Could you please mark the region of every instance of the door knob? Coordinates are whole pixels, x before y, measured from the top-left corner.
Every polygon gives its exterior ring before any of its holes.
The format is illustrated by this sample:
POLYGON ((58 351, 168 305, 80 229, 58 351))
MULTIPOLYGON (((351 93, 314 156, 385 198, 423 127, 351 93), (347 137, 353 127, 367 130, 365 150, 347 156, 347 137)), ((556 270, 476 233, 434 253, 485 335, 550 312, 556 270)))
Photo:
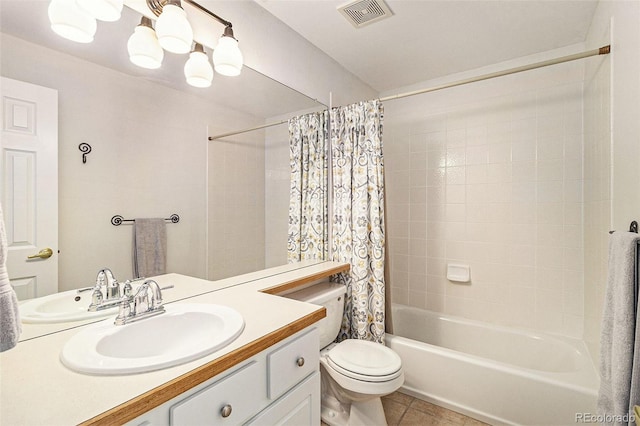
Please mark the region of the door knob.
POLYGON ((38 258, 42 259, 46 259, 52 256, 53 252, 51 248, 46 248, 41 250, 38 254, 31 255, 26 258, 29 259, 34 259, 38 258))

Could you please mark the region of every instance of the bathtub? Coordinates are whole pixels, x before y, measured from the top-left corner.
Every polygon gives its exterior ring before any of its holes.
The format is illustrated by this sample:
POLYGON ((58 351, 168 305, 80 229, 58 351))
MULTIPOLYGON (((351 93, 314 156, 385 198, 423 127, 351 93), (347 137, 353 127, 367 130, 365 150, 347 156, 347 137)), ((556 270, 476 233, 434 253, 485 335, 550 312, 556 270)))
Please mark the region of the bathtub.
POLYGON ((392 310, 394 334, 387 334, 386 344, 401 356, 405 373, 403 392, 492 424, 535 425, 566 425, 575 424, 581 413, 595 414, 599 379, 585 345, 579 341, 503 327, 394 304, 392 310))

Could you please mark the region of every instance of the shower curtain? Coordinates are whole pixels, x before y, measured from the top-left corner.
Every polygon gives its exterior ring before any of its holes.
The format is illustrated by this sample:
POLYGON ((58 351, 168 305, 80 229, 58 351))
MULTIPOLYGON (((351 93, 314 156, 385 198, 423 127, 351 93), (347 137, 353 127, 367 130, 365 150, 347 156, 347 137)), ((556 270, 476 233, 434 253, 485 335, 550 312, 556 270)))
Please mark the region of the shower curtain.
POLYGON ((288 262, 310 259, 328 259, 328 220, 332 221, 332 260, 351 264, 350 272, 337 275, 337 281, 346 286, 345 311, 338 341, 354 338, 384 343, 385 323, 385 277, 384 170, 382 148, 382 130, 383 108, 379 101, 374 100, 331 109, 330 118, 326 111, 294 117, 289 121, 291 174, 288 249, 288 262), (332 173, 332 211, 328 214, 328 194, 327 127, 331 127, 332 173))
POLYGON ((331 136, 333 183, 332 240, 332 260, 352 264, 348 273, 338 275, 338 281, 345 284, 347 288, 344 316, 339 340, 354 338, 384 343, 385 325, 385 238, 384 207, 384 169, 382 147, 382 132, 383 106, 379 101, 373 100, 331 109, 331 136))
POLYGON ((328 245, 327 190, 328 183, 327 172, 327 111, 298 116, 289 120, 291 182, 290 195, 288 237, 288 262, 292 262, 310 259, 327 260, 328 245))

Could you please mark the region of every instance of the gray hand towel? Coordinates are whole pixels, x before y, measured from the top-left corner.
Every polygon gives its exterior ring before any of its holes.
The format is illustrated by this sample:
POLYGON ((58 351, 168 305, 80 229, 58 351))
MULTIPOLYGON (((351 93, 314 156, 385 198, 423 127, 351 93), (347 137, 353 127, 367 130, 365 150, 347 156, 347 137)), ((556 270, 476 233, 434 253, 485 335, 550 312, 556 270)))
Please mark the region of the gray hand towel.
POLYGON ((601 338, 600 369, 601 381, 597 404, 598 414, 604 416, 606 425, 625 425, 630 422, 630 410, 633 406, 631 399, 632 382, 637 384, 640 379, 640 365, 634 365, 634 352, 640 351, 640 341, 636 340, 637 284, 638 272, 637 267, 639 234, 627 232, 615 232, 610 236, 609 247, 608 275, 602 323, 601 338))
POLYGON ((17 298, 15 292, 10 284, 8 273, 6 268, 7 250, 7 243, 2 208, 0 203, 0 352, 8 350, 16 346, 18 342, 21 331, 21 325, 17 298))
POLYGON ((137 218, 134 220, 133 253, 134 277, 149 277, 166 273, 166 258, 167 246, 166 227, 164 219, 160 218, 137 218))

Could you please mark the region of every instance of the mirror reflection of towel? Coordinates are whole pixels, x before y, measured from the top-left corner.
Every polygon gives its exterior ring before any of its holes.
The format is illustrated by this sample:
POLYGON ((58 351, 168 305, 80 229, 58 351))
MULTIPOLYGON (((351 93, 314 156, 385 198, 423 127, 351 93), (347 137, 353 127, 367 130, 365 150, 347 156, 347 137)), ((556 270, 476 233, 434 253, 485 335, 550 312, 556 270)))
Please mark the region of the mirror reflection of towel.
POLYGON ((166 227, 164 219, 160 218, 137 218, 134 220, 133 233, 133 261, 134 275, 136 278, 143 277, 149 277, 166 273, 166 256, 167 248, 166 227))
POLYGON ((0 206, 0 352, 8 350, 17 345, 21 331, 21 327, 19 311, 17 299, 15 292, 10 284, 8 273, 6 267, 7 251, 8 249, 1 203, 0 206))

